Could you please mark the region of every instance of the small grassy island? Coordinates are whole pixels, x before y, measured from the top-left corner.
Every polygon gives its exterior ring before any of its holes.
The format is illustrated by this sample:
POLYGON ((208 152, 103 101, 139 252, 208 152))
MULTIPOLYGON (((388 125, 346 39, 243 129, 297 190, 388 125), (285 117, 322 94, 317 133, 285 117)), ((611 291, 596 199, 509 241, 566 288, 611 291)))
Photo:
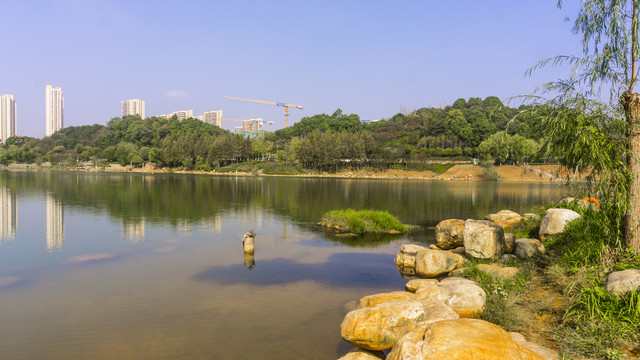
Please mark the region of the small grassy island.
POLYGON ((343 210, 336 210, 330 211, 324 214, 320 223, 324 227, 333 231, 360 234, 380 234, 387 233, 396 234, 408 232, 409 226, 401 223, 392 215, 385 211, 363 210, 358 211, 351 209, 345 209, 343 210))

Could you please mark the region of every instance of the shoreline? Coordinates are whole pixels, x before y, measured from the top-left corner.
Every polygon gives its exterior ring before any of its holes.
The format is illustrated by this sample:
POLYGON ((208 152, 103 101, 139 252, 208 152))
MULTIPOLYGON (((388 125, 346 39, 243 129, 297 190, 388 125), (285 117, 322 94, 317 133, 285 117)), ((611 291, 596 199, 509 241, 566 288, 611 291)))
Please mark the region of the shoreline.
MULTIPOLYGON (((111 173, 116 174, 120 173, 127 174, 133 173, 154 175, 159 174, 178 174, 218 176, 268 177, 332 178, 351 179, 400 180, 476 182, 493 181, 487 179, 481 166, 468 164, 464 165, 456 164, 443 173, 439 174, 432 171, 423 171, 388 169, 380 171, 348 170, 332 173, 286 174, 264 174, 261 170, 255 173, 247 172, 218 172, 214 170, 210 172, 191 170, 176 170, 164 168, 156 168, 148 167, 138 168, 129 166, 113 165, 106 167, 88 167, 76 168, 58 167, 27 164, 10 164, 0 168, 9 171, 56 171, 74 173, 111 173)), ((503 179, 496 182, 509 183, 541 183, 560 184, 567 181, 561 165, 541 165, 529 166, 503 165, 494 167, 496 171, 503 179)))

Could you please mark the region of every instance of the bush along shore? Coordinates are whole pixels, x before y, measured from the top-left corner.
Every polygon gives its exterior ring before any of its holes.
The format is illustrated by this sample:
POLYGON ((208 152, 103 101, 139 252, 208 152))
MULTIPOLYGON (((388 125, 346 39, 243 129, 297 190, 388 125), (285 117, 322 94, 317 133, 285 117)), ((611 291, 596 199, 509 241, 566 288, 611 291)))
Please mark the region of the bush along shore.
POLYGON ((408 279, 405 290, 371 295, 360 299, 356 308, 346 314, 340 328, 341 336, 355 348, 340 359, 552 359, 630 359, 640 357, 640 256, 629 249, 604 243, 602 237, 607 228, 597 200, 565 198, 560 203, 541 208, 537 213, 520 214, 507 210, 487 215, 484 220, 447 219, 436 225, 436 244, 426 247, 413 244, 403 244, 395 260, 399 272, 408 279))
POLYGON ((358 211, 351 209, 337 210, 326 212, 322 218, 320 225, 331 231, 356 235, 369 234, 400 234, 408 231, 409 226, 401 223, 392 215, 385 211, 363 210, 358 211))

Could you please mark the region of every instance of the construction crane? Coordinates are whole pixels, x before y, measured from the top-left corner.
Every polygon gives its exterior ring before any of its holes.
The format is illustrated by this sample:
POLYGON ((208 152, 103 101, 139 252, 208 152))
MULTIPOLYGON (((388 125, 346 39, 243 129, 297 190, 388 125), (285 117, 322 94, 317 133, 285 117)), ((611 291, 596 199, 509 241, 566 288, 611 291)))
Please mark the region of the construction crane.
POLYGON ((289 108, 297 108, 302 110, 304 106, 292 104, 288 104, 281 102, 267 101, 261 100, 257 100, 238 98, 225 96, 225 99, 233 100, 238 101, 249 102, 262 104, 269 105, 280 106, 284 107, 285 117, 285 122, 284 127, 287 128, 288 126, 289 108))

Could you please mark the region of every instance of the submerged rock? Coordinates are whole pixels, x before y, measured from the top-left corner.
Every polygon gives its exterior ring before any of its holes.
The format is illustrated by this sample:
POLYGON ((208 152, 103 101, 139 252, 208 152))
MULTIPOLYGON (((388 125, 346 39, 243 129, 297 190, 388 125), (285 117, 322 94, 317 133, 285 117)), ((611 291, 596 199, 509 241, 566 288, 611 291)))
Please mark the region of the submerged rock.
POLYGON ((456 319, 439 321, 431 324, 424 328, 417 329, 402 337, 387 356, 386 360, 407 360, 411 359, 432 360, 454 359, 459 360, 544 360, 543 357, 528 349, 517 344, 507 332, 499 326, 482 320, 472 319, 456 319))

